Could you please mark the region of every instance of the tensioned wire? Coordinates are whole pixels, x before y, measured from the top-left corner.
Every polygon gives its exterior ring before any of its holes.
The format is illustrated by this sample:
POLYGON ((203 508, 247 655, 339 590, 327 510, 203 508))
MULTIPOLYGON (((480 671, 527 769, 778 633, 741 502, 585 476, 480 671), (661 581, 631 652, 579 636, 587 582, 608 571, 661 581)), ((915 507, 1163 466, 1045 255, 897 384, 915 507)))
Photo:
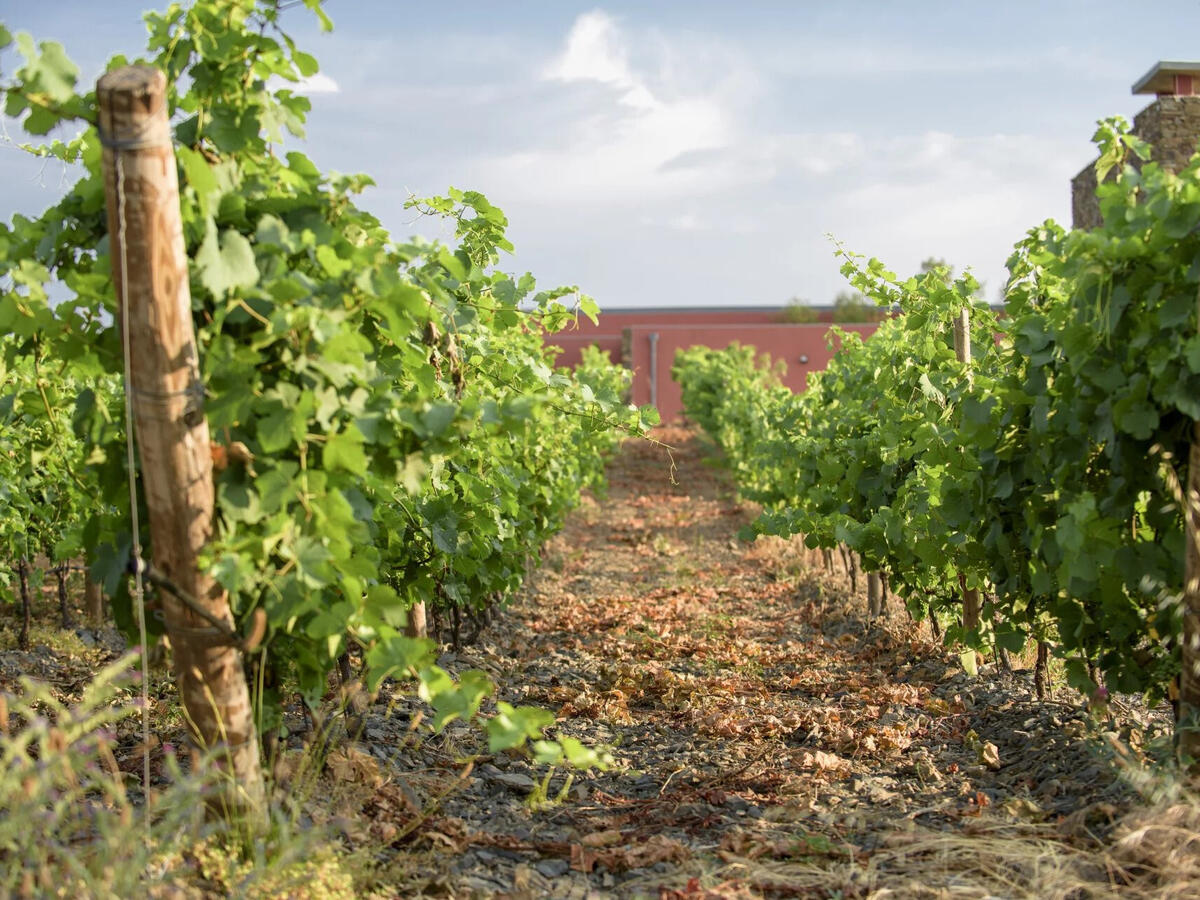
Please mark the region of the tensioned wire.
POLYGON ((120 303, 123 351, 127 464, 127 477, 129 489, 132 538, 131 552, 134 563, 134 602, 140 642, 144 813, 148 823, 150 816, 151 797, 148 640, 145 613, 144 588, 141 560, 140 531, 135 461, 133 410, 133 389, 131 377, 131 357, 128 294, 128 260, 127 256, 123 156, 123 146, 108 145, 115 158, 117 180, 116 193, 121 275, 120 303))

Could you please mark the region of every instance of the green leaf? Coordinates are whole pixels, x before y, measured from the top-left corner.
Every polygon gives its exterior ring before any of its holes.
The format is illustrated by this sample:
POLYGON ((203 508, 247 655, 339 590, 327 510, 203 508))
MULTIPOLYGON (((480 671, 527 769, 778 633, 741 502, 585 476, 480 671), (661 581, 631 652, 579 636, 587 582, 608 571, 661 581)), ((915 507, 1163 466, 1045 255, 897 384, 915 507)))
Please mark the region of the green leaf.
POLYGON ((366 656, 369 690, 375 691, 381 682, 387 678, 402 674, 427 662, 433 653, 435 643, 426 639, 410 638, 401 634, 392 633, 377 641, 368 651, 366 656))
POLYGON ((292 430, 292 411, 287 409, 279 409, 264 417, 258 421, 257 435, 259 446, 263 453, 276 453, 286 448, 293 443, 292 430))
POLYGON ((227 293, 257 285, 259 278, 259 273, 251 245, 245 237, 233 229, 228 229, 221 234, 219 241, 215 223, 211 218, 206 221, 206 237, 195 257, 195 263, 202 284, 215 298, 222 299, 227 293))
POLYGON ((936 388, 932 383, 926 373, 922 373, 918 379, 918 384, 922 394, 928 399, 940 405, 944 405, 946 400, 944 393, 936 388))
POLYGON ((1200 335, 1193 335, 1185 342, 1185 357, 1189 370, 1195 374, 1200 374, 1200 335))
POLYGON ((1008 622, 999 622, 995 628, 995 641, 997 647, 1010 653, 1020 653, 1025 647, 1027 636, 1024 632, 1018 629, 1008 622))
POLYGON ((292 59, 301 75, 307 77, 314 75, 318 72, 319 68, 317 61, 312 55, 301 51, 294 51, 292 55, 292 59))
POLYGON ((543 765, 556 766, 564 757, 564 750, 560 743, 554 741, 534 740, 529 744, 535 761, 543 765))
POLYGON ((186 146, 178 146, 175 152, 183 170, 185 183, 195 191, 202 215, 207 216, 211 215, 213 202, 217 200, 220 189, 219 183, 213 170, 202 154, 186 146))
POLYGON ((458 518, 452 511, 448 511, 430 525, 432 542, 437 549, 444 553, 452 555, 458 552, 459 545, 458 518))
POLYGON ((977 655, 974 650, 967 650, 960 653, 959 659, 967 675, 974 677, 978 674, 978 664, 977 655))
POLYGON ((311 10, 317 17, 320 23, 320 29, 325 32, 332 31, 333 27, 333 23, 321 6, 322 0, 304 0, 305 6, 311 10))
POLYGON ((243 583, 250 581, 254 574, 254 567, 252 561, 244 555, 230 552, 222 554, 213 567, 212 574, 221 585, 232 594, 236 595, 241 589, 243 583))
POLYGON ((422 422, 428 435, 436 437, 444 433, 453 422, 457 414, 457 408, 451 403, 435 403, 422 415, 422 422))
POLYGON ((320 540, 310 537, 300 537, 288 554, 296 562, 298 575, 303 584, 311 588, 322 588, 333 580, 334 574, 328 563, 331 557, 329 550, 320 540))
POLYGON ((456 719, 469 720, 475 715, 483 699, 495 689, 486 673, 476 670, 467 670, 461 674, 457 683, 442 670, 434 665, 420 671, 419 695, 436 709, 432 724, 434 731, 440 731, 450 722, 456 719))
POLYGON ((367 461, 363 447, 363 436, 356 426, 350 424, 342 432, 329 435, 326 441, 323 454, 324 466, 330 471, 343 470, 356 475, 364 475, 367 470, 367 461))
POLYGON ((297 151, 291 151, 285 156, 288 162, 288 166, 291 171, 307 179, 314 180, 319 179, 321 175, 320 171, 307 156, 297 151))
MULTIPOLYGON (((18 47, 27 62, 18 74, 23 80, 25 90, 31 93, 45 93, 53 103, 65 103, 75 97, 75 85, 79 72, 78 67, 68 58, 62 45, 52 41, 42 42, 35 51, 33 40, 27 33, 18 33, 17 38, 18 47)), ((2 36, 12 38, 6 30, 2 36)))
POLYGON ((349 260, 341 259, 333 248, 328 245, 320 245, 315 252, 317 259, 326 273, 332 278, 336 279, 350 270, 352 264, 349 260))
POLYGON ((565 757, 572 767, 582 770, 595 768, 605 770, 610 768, 616 763, 612 755, 608 750, 589 748, 577 739, 568 736, 564 736, 558 739, 564 751, 565 757))
POLYGON ((522 746, 529 740, 540 738, 544 729, 554 724, 555 719, 554 714, 546 710, 530 707, 514 707, 502 700, 496 703, 497 714, 488 720, 485 727, 489 738, 489 752, 493 753, 522 746))

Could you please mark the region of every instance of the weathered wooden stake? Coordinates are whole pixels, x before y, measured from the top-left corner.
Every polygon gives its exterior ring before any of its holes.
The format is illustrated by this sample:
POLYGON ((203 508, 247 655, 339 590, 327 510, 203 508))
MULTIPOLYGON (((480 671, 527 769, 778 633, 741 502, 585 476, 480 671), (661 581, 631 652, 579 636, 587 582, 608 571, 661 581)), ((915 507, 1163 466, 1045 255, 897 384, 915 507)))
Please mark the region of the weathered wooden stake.
MULTIPOLYGON (((1177 728, 1179 754, 1186 760, 1191 760, 1191 774, 1200 774, 1200 420, 1193 423, 1185 497, 1185 547, 1182 655, 1177 728)), ((1200 327, 1200 295, 1197 299, 1197 323, 1200 327)))
MULTIPOLYGON (((1000 666, 1007 674, 1012 674, 1014 670, 1009 652, 997 642, 996 656, 1000 666)), ((999 625, 1000 617, 995 611, 997 598, 995 594, 990 594, 989 597, 992 603, 993 612, 992 616, 993 626, 999 625)))
POLYGON ((25 650, 29 649, 29 640, 32 618, 31 601, 28 584, 28 562, 23 556, 18 563, 18 574, 22 604, 22 627, 18 637, 18 645, 20 649, 25 650))
POLYGON ((68 571, 65 564, 57 567, 55 572, 56 576, 58 597, 60 612, 60 625, 65 630, 72 629, 74 625, 69 604, 66 582, 68 571))
MULTIPOLYGON (((886 571, 880 572, 881 586, 881 612, 886 613, 889 605, 889 595, 890 591, 889 584, 889 577, 886 571)), ((905 610, 908 615, 910 621, 913 621, 912 613, 905 604, 905 610)))
POLYGON ((870 572, 867 576, 868 610, 868 615, 870 619, 874 619, 878 617, 882 614, 883 607, 882 586, 882 580, 878 572, 870 572))
POLYGON ((100 77, 97 93, 113 276, 118 298, 126 296, 128 321, 121 322, 128 339, 135 431, 141 463, 141 484, 148 512, 155 567, 227 629, 215 628, 169 592, 161 591, 166 628, 173 648, 176 678, 195 742, 229 777, 228 790, 209 804, 212 811, 258 812, 263 809, 264 793, 257 737, 241 651, 227 638, 234 625, 227 594, 214 579, 198 570, 198 554, 211 537, 214 502, 210 441, 192 319, 188 267, 181 222, 176 164, 165 101, 166 79, 162 72, 147 66, 127 66, 100 77))
POLYGON ((99 627, 104 623, 105 613, 103 594, 100 585, 91 579, 90 574, 85 574, 85 587, 84 604, 88 623, 93 627, 99 627))
POLYGON ((428 636, 426 609, 424 601, 415 604, 408 611, 405 632, 406 636, 414 638, 424 638, 428 636))
MULTIPOLYGON (((972 359, 970 339, 970 313, 968 308, 963 308, 956 317, 953 324, 954 347, 958 360, 967 367, 967 380, 971 381, 970 366, 972 359)), ((963 601, 963 627, 966 632, 979 628, 981 607, 979 590, 975 588, 968 588, 960 572, 963 601)))
POLYGON ((1050 693, 1049 652, 1049 643, 1040 640, 1037 644, 1037 652, 1034 676, 1036 695, 1039 701, 1045 701, 1050 693))

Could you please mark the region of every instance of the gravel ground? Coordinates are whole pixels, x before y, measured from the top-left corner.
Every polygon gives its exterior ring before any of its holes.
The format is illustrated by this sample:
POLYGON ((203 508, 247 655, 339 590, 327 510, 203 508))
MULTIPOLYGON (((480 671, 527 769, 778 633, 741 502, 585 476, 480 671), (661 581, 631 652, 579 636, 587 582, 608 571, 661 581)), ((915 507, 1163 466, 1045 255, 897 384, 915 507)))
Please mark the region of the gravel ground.
MULTIPOLYGON (((335 830, 349 849, 370 853, 377 868, 375 896, 555 898, 629 897, 888 896, 972 897, 1037 895, 1037 867, 1072 865, 1107 884, 1106 842, 1116 822, 1140 806, 1155 780, 1146 764, 1170 736, 1167 716, 1120 697, 1101 715, 1063 686, 1045 703, 1034 697, 1031 657, 1008 673, 987 659, 973 678, 891 599, 887 617, 867 623, 865 590, 856 594, 840 565, 832 571, 793 541, 738 542, 737 529, 754 518, 694 432, 679 428, 659 430, 672 454, 647 442, 628 442, 612 463, 607 495, 588 498, 545 552, 522 597, 494 619, 474 644, 443 652, 440 663, 452 672, 481 668, 495 680, 498 700, 552 709, 558 719, 551 733, 609 747, 615 764, 606 771, 550 772, 515 754, 490 755, 477 730, 457 722, 432 738, 418 725, 428 709, 400 686, 390 684, 333 742, 322 777, 312 778, 297 769, 302 753, 286 753, 276 769, 282 795, 300 798, 300 820, 335 830)), ((63 631, 41 624, 28 651, 15 649, 15 622, 0 626, 0 690, 14 691, 20 674, 43 678, 70 699, 124 644, 113 628, 63 631)), ((129 773, 141 772, 139 737, 132 722, 118 734, 117 759, 129 773)), ((157 710, 171 706, 170 676, 159 668, 151 687, 157 710)), ((293 747, 305 739, 299 708, 292 711, 293 747)), ((55 602, 48 592, 39 602, 50 623, 55 602)))
POLYGON ((1035 700, 1031 664, 1008 673, 987 660, 973 678, 892 600, 890 617, 867 624, 865 596, 855 596, 843 571, 824 571, 819 558, 782 541, 741 544, 732 536, 754 513, 742 506, 693 433, 678 428, 659 435, 677 448, 672 459, 647 443, 628 444, 613 465, 608 496, 588 499, 548 550, 526 593, 473 646, 441 659, 449 669, 482 668, 499 682, 499 699, 549 708, 558 714, 557 733, 612 747, 617 764, 611 771, 549 777, 521 757, 481 755, 465 778, 461 760, 484 749, 465 726, 396 752, 420 704, 404 699, 371 711, 361 751, 385 758, 413 813, 449 789, 434 814, 397 846, 392 869, 400 893, 431 896, 610 897, 858 895, 896 883, 946 896, 954 885, 914 884, 909 862, 893 848, 929 835, 985 836, 1006 829, 1078 846, 1095 840, 1141 799, 1133 786, 1142 775, 1143 749, 1169 726, 1162 715, 1119 700, 1101 717, 1064 687, 1047 703, 1035 700), (828 877, 797 883, 785 873, 791 863, 828 877))

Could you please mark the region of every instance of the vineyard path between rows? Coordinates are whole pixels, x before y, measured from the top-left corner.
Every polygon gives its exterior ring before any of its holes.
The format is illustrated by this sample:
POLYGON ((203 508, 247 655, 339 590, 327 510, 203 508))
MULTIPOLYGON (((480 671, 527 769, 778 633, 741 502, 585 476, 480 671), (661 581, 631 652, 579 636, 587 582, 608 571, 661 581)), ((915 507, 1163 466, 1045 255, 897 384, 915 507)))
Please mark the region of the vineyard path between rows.
MULTIPOLYGON (((840 558, 828 572, 819 553, 775 538, 744 544, 735 535, 754 513, 739 501, 713 450, 692 428, 660 428, 658 437, 675 447, 674 466, 665 451, 645 441, 628 441, 611 466, 608 496, 589 497, 547 549, 543 565, 520 600, 472 646, 442 656, 448 668, 484 668, 498 680, 501 699, 554 709, 560 733, 614 746, 617 770, 577 777, 559 800, 532 811, 528 796, 542 787, 540 773, 524 761, 503 755, 482 760, 394 860, 412 892, 525 896, 723 896, 868 895, 881 887, 937 897, 947 884, 977 885, 979 897, 1007 882, 1020 895, 1018 870, 1037 857, 1065 878, 1103 871, 1102 838, 1137 800, 1127 773, 1101 733, 1137 741, 1167 724, 1159 714, 1119 704, 1107 721, 1087 713, 1078 695, 1060 685, 1049 703, 1034 699, 1032 655, 1017 657, 1012 675, 987 662, 975 679, 909 618, 894 595, 884 621, 866 622, 865 578, 854 593, 840 558)), ((398 761, 407 802, 414 809, 454 784, 455 764, 474 739, 464 726, 398 761)), ((360 750, 382 756, 417 701, 396 699, 390 715, 371 714, 360 750)), ((397 804, 374 803, 375 824, 374 837, 388 834, 397 804)), ((562 774, 547 785, 550 802, 562 791, 562 774)))

